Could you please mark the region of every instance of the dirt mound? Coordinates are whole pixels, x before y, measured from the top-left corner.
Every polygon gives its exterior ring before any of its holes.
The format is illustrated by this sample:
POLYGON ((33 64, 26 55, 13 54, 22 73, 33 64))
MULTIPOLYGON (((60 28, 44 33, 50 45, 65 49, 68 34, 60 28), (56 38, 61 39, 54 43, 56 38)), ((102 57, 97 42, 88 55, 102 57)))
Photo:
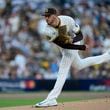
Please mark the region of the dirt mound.
POLYGON ((77 102, 73 102, 61 103, 57 106, 53 107, 37 108, 34 108, 30 106, 20 106, 14 107, 0 108, 0 110, 110 110, 110 98, 105 98, 103 99, 96 99, 88 100, 77 102))

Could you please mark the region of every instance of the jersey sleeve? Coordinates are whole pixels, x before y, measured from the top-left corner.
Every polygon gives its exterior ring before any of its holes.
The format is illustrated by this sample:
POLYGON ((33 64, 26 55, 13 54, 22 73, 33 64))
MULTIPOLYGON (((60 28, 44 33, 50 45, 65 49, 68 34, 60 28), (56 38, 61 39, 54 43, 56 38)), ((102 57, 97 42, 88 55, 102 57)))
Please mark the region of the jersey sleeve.
POLYGON ((75 20, 71 18, 70 22, 71 21, 70 27, 72 32, 77 33, 80 31, 80 26, 74 21, 75 20))
POLYGON ((55 39, 57 39, 55 38, 59 35, 58 34, 53 28, 49 28, 47 27, 44 32, 44 36, 45 35, 47 40, 51 42, 55 39))

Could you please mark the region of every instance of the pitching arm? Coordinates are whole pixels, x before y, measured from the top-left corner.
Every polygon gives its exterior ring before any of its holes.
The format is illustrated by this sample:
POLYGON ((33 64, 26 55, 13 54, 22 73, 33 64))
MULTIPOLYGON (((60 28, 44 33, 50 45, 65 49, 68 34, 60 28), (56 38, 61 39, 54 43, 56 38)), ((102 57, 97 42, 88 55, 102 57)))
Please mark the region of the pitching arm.
POLYGON ((69 49, 78 50, 86 50, 86 45, 79 45, 71 43, 65 43, 57 41, 57 40, 56 38, 53 42, 57 45, 65 49, 69 49))
POLYGON ((81 50, 86 50, 86 46, 85 45, 81 45, 71 44, 64 44, 66 45, 61 45, 62 48, 68 49, 81 50))
POLYGON ((83 38, 83 36, 81 30, 79 30, 76 34, 75 32, 76 35, 73 39, 72 43, 74 43, 82 40, 83 38))
POLYGON ((81 31, 80 26, 73 20, 75 19, 69 19, 71 20, 70 29, 71 31, 70 32, 76 35, 73 39, 72 43, 74 43, 82 40, 83 39, 83 35, 81 31))

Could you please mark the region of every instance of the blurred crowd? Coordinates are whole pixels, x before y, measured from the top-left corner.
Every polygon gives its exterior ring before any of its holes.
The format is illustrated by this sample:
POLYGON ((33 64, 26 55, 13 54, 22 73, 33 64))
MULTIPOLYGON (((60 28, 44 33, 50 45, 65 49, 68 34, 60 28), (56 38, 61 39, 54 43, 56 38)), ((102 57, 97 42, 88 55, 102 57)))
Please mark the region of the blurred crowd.
MULTIPOLYGON (((21 78, 50 79, 56 79, 59 63, 61 59, 61 54, 59 50, 55 44, 50 43, 47 41, 42 33, 45 25, 45 21, 41 14, 47 6, 48 7, 54 7, 58 9, 60 14, 64 15, 68 15, 74 18, 76 22, 80 25, 84 36, 84 40, 81 42, 87 44, 91 47, 88 51, 84 52, 80 52, 80 56, 83 58, 90 56, 100 55, 101 54, 109 49, 110 49, 110 4, 109 0, 54 0, 0 0, 0 79, 14 79, 21 78)), ((75 68, 71 67, 69 76, 67 77, 70 78, 82 79, 91 78, 110 78, 110 62, 106 63, 104 63, 100 65, 95 65, 82 70, 82 71, 78 72, 75 68)))

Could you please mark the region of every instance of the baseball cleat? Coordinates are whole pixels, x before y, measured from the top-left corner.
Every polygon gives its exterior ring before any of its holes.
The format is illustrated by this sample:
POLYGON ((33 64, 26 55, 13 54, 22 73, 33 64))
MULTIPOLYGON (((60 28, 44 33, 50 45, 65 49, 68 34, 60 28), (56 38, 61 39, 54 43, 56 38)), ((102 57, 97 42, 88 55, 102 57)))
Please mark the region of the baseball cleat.
POLYGON ((47 99, 34 105, 34 107, 46 107, 57 106, 58 105, 56 100, 54 99, 52 99, 50 100, 47 99))

